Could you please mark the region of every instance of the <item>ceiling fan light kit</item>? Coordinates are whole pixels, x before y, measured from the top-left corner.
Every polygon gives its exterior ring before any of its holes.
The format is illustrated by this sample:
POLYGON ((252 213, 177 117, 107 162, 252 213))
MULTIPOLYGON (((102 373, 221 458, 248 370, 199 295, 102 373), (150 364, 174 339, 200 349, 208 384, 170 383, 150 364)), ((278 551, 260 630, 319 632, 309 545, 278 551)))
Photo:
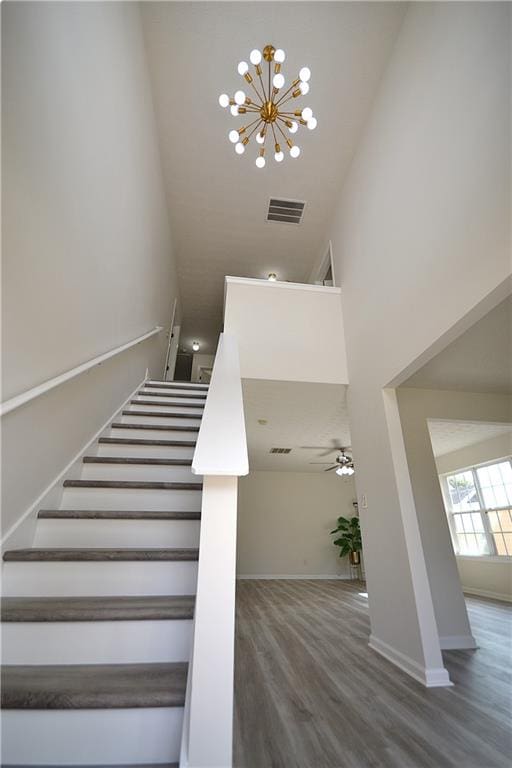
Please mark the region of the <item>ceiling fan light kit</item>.
POLYGON ((310 68, 302 67, 297 78, 286 88, 286 80, 280 68, 286 57, 284 51, 269 44, 264 47, 262 52, 257 49, 251 51, 249 59, 254 68, 254 77, 250 72, 249 64, 242 60, 238 65, 238 74, 243 77, 254 93, 251 98, 242 90, 237 90, 232 99, 224 92, 219 98, 219 105, 223 108, 229 107, 232 116, 247 116, 254 119, 236 130, 230 130, 228 138, 235 146, 235 153, 242 156, 253 134, 259 150, 255 162, 256 166, 261 169, 266 166, 266 143, 268 138, 276 162, 280 163, 284 158, 283 149, 288 148, 290 157, 298 158, 301 152, 290 136, 296 133, 300 124, 313 131, 317 125, 317 121, 309 107, 292 110, 285 106, 291 101, 306 95, 309 91, 310 68), (266 64, 268 70, 265 74, 262 59, 266 64))

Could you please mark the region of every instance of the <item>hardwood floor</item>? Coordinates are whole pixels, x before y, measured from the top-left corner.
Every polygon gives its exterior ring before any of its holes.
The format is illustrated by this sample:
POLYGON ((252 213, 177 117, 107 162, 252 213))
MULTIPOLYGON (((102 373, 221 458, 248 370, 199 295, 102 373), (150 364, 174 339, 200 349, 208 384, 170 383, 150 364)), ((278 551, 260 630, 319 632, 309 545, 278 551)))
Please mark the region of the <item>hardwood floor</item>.
POLYGON ((512 747, 510 715, 512 701, 511 672, 511 629, 512 605, 475 598, 467 598, 472 628, 480 646, 477 651, 449 651, 443 655, 455 687, 428 690, 368 648, 369 624, 366 598, 358 593, 365 591, 362 582, 328 581, 246 580, 238 582, 235 681, 235 715, 234 768, 503 768, 511 766, 512 747))

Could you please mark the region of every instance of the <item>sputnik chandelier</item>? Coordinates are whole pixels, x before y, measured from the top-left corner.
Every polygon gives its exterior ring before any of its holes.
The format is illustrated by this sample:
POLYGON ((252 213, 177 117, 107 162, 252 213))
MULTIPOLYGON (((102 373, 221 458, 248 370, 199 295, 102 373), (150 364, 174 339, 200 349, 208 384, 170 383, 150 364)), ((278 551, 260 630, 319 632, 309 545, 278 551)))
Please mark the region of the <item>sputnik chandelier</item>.
POLYGON ((256 49, 250 53, 250 61, 255 67, 255 78, 249 71, 249 64, 242 60, 238 65, 238 72, 254 92, 255 96, 249 97, 242 89, 235 92, 234 99, 223 93, 219 98, 219 105, 224 108, 230 107, 231 114, 235 117, 245 115, 256 118, 237 130, 233 129, 229 133, 229 139, 235 146, 235 152, 241 156, 254 133, 259 146, 259 153, 255 161, 258 168, 263 168, 266 163, 265 155, 267 138, 273 146, 275 160, 280 163, 284 158, 283 148, 288 147, 291 158, 297 158, 300 154, 300 149, 287 134, 295 134, 301 124, 311 130, 316 129, 317 121, 309 107, 301 109, 291 110, 285 106, 289 102, 307 94, 309 90, 310 69, 304 66, 300 71, 298 76, 285 91, 285 79, 281 71, 281 66, 285 59, 285 52, 269 44, 264 47, 262 52, 256 49), (268 64, 268 75, 263 71, 262 58, 268 64))

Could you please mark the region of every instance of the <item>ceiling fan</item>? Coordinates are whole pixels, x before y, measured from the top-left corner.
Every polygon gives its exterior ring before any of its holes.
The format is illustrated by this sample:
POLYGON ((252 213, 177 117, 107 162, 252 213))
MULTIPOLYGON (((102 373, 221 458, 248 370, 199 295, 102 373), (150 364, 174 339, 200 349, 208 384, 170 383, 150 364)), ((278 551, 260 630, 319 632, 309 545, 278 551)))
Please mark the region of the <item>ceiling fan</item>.
MULTIPOLYGON (((335 464, 323 471, 329 471, 336 470, 336 474, 341 476, 345 475, 349 476, 354 474, 355 471, 352 457, 348 456, 346 452, 350 447, 345 448, 341 447, 339 448, 331 449, 341 451, 335 459, 335 464)), ((331 462, 310 462, 310 464, 326 464, 331 462)))

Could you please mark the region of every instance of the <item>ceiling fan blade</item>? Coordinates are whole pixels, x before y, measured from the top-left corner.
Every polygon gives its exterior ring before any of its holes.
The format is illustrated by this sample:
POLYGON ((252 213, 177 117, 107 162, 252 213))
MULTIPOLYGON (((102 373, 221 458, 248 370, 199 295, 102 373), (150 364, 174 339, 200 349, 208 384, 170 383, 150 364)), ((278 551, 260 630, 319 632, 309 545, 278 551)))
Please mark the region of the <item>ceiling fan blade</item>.
POLYGON ((323 471, 327 472, 338 468, 338 465, 333 465, 335 466, 332 466, 325 470, 323 471))
POLYGON ((322 465, 331 464, 331 461, 326 461, 322 462, 307 462, 310 464, 322 465))

